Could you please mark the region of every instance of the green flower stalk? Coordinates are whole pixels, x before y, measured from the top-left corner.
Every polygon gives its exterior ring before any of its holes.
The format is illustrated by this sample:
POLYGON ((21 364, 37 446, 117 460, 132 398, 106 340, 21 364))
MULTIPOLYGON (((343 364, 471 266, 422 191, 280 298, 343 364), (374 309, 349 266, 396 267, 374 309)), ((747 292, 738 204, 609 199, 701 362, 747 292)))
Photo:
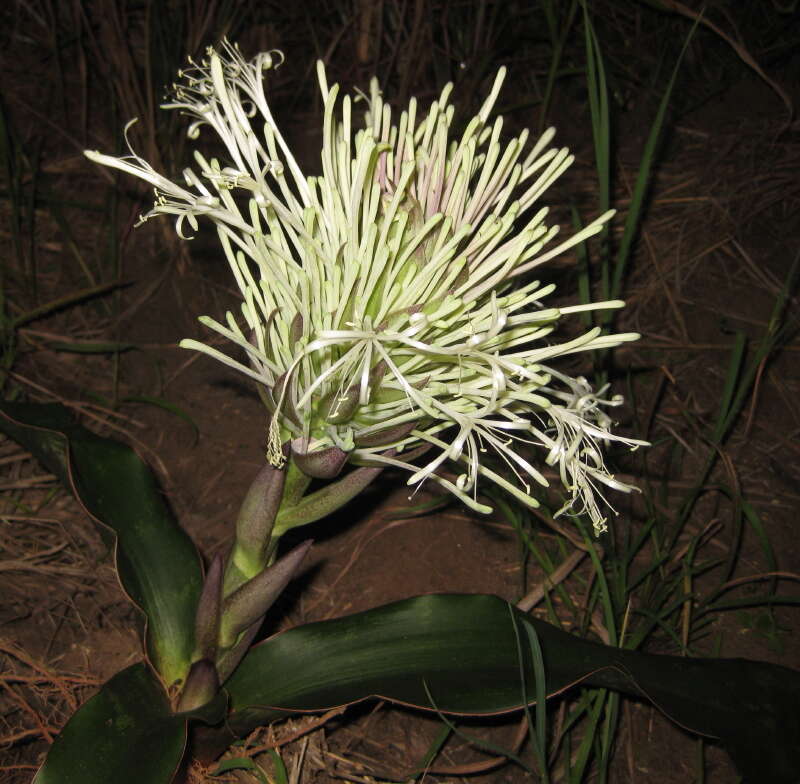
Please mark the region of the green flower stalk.
POLYGON ((338 99, 338 86, 329 86, 321 62, 316 69, 325 106, 320 177, 304 176, 272 117, 265 90, 265 74, 283 61, 278 52, 262 53, 247 63, 234 45, 225 42, 199 63, 191 61, 166 108, 179 109, 191 118, 190 139, 210 125, 227 149, 226 163, 195 153, 196 169, 184 169, 182 186, 162 176, 134 152, 122 159, 87 151, 90 159, 135 175, 153 184, 157 200, 141 220, 163 214, 174 215, 179 236, 198 228, 198 215, 211 219, 242 295, 241 314, 227 313, 223 323, 203 316, 201 322, 240 347, 245 361, 191 339, 180 345, 204 352, 258 382, 269 411, 267 458, 278 469, 284 464, 287 440, 296 456, 328 451, 320 464, 334 463, 339 450, 357 465, 394 465, 409 470, 408 485, 436 481, 476 511, 492 511, 478 497, 478 478, 496 483, 530 506, 538 505, 532 486, 549 484, 528 456, 536 448, 544 450, 544 463, 557 469, 570 498, 562 511, 588 512, 599 534, 607 525, 598 503, 599 485, 630 491, 606 471, 601 448, 612 439, 632 447, 645 443, 613 434, 607 408, 622 403, 551 366, 562 355, 613 347, 639 337, 633 333, 604 335, 598 327, 561 344, 550 337, 561 317, 581 311, 622 307, 621 300, 558 308, 544 304, 555 288, 526 274, 598 232, 614 213, 610 210, 564 242, 553 243, 559 227, 546 225, 547 208, 537 206, 545 190, 574 160, 567 150, 549 147, 555 130, 549 129, 529 147, 528 131, 502 143, 503 118, 489 119, 506 73, 502 67, 482 108, 458 138, 452 135, 451 84, 424 114, 413 98, 397 123, 373 79, 363 126, 355 130, 351 98, 338 99), (482 458, 489 449, 505 459, 514 482, 490 469, 482 458), (403 457, 426 446, 424 463, 416 466, 403 457), (459 466, 453 480, 439 473, 445 462, 459 466))

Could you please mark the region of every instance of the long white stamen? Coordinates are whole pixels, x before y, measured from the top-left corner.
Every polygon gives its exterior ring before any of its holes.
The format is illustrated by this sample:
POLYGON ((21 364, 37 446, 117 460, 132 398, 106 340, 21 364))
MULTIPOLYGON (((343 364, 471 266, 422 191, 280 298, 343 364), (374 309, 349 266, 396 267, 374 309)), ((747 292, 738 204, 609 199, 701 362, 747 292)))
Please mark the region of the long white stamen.
POLYGON ((592 390, 586 382, 545 365, 567 354, 616 346, 639 336, 632 334, 603 335, 597 327, 561 343, 554 339, 559 320, 566 315, 623 307, 620 300, 548 308, 544 303, 555 287, 519 277, 598 233, 613 215, 611 210, 553 248, 558 226, 547 225, 548 208, 532 208, 573 159, 567 150, 552 148, 552 127, 530 144, 527 130, 504 142, 502 117, 489 122, 506 74, 501 67, 480 110, 457 139, 453 135, 452 85, 447 85, 425 114, 413 98, 397 124, 375 81, 371 82, 365 124, 354 129, 353 103, 328 82, 321 62, 316 69, 324 106, 321 177, 305 177, 270 112, 265 75, 284 61, 279 52, 264 52, 247 63, 236 46, 226 42, 184 70, 173 100, 164 106, 188 114, 192 140, 207 128, 217 133, 226 151, 226 163, 195 153, 195 168, 184 170, 182 185, 174 184, 132 151, 122 159, 87 151, 89 159, 143 179, 155 189, 155 204, 142 220, 161 214, 173 216, 178 234, 197 230, 199 216, 213 221, 242 299, 241 314, 201 321, 244 351, 248 365, 196 340, 182 340, 181 345, 207 354, 266 386, 275 408, 268 431, 268 457, 276 466, 283 461, 282 438, 303 436, 320 448, 335 444, 363 460, 406 468, 414 485, 432 479, 478 512, 490 511, 478 498, 478 479, 491 481, 534 507, 534 488, 548 484, 528 453, 543 449, 544 462, 555 467, 570 498, 563 510, 586 511, 600 532, 606 524, 597 502, 598 486, 629 490, 605 468, 601 447, 612 441, 634 448, 643 443, 613 434, 606 409, 620 403, 592 390), (424 444, 437 451, 420 467, 403 461, 398 453, 424 444), (484 464, 487 449, 502 458, 515 481, 505 478, 484 464), (394 442, 355 449, 359 439, 375 439, 383 432, 397 432, 394 442), (455 483, 439 475, 446 462, 460 465, 455 483), (398 457, 384 454, 392 446, 398 457))

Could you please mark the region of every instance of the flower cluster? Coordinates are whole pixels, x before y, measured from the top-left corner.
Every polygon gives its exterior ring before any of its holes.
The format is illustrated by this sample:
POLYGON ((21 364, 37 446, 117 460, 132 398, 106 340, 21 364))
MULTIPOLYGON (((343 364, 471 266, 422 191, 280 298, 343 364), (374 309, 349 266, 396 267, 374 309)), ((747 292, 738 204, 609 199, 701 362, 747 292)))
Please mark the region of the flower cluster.
POLYGON ((373 79, 364 125, 354 131, 352 100, 328 84, 322 64, 317 65, 325 112, 320 177, 304 176, 273 119, 265 92, 265 74, 282 60, 278 52, 262 53, 249 62, 227 41, 199 63, 191 62, 167 107, 191 116, 190 138, 209 125, 227 148, 226 164, 194 152, 196 168, 183 170, 183 186, 165 178, 134 153, 121 159, 86 151, 91 159, 141 177, 155 187, 156 204, 141 220, 160 214, 174 215, 180 236, 202 215, 211 219, 242 295, 241 315, 227 314, 223 323, 203 316, 201 322, 240 347, 246 363, 192 339, 180 345, 204 352, 257 381, 270 412, 267 459, 280 466, 286 440, 307 453, 338 447, 354 462, 400 466, 412 472, 408 484, 437 481, 475 510, 489 512, 476 493, 479 476, 491 480, 531 506, 538 504, 531 486, 549 484, 529 456, 537 447, 545 450, 544 464, 556 467, 570 498, 565 509, 589 514, 598 533, 606 528, 597 500, 598 484, 629 490, 606 471, 600 448, 611 439, 632 446, 642 443, 611 434, 605 408, 622 402, 618 397, 605 400, 584 381, 561 373, 549 364, 562 355, 610 347, 638 338, 635 334, 604 335, 597 327, 566 343, 548 339, 562 315, 624 305, 619 300, 558 308, 544 304, 555 288, 530 277, 535 268, 600 231, 613 212, 605 213, 566 241, 553 243, 559 227, 546 225, 547 207, 533 209, 546 189, 574 160, 567 150, 550 147, 552 128, 528 147, 528 131, 502 143, 503 120, 489 118, 506 73, 501 69, 484 104, 459 137, 453 139, 449 84, 424 114, 413 98, 397 123, 373 79), (504 476, 489 468, 481 456, 489 449, 504 459, 511 471, 504 476), (403 455, 428 451, 420 466, 403 455), (442 475, 444 462, 456 464, 456 474, 442 475))

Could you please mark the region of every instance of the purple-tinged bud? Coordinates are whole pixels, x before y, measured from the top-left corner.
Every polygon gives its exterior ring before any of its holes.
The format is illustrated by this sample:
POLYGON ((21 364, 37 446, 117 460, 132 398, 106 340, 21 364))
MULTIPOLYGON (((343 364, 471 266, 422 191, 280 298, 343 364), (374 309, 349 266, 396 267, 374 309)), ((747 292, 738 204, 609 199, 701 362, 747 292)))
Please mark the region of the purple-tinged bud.
POLYGON ((241 507, 237 520, 234 559, 240 570, 247 576, 252 576, 263 568, 266 562, 267 550, 275 518, 280 507, 286 475, 284 470, 266 463, 249 488, 241 507))
POLYGON ((418 427, 420 423, 419 421, 413 421, 407 423, 401 424, 362 436, 356 434, 354 438, 354 443, 357 448, 371 448, 385 446, 401 440, 411 433, 411 431, 418 427))
POLYGON ((219 638, 221 648, 229 648, 235 645, 238 635, 261 620, 295 573, 312 544, 312 540, 306 540, 272 565, 241 586, 224 600, 219 638))
POLYGON ((318 407, 319 415, 329 424, 334 425, 345 424, 351 420, 359 407, 360 397, 360 385, 352 385, 343 393, 329 393, 321 399, 318 407))
POLYGON ((337 477, 347 461, 348 453, 335 446, 328 447, 318 451, 310 452, 306 451, 308 447, 308 439, 300 438, 293 440, 291 444, 292 452, 292 459, 300 470, 309 477, 321 479, 331 479, 337 477))
POLYGON ((213 660, 216 656, 217 642, 219 632, 222 596, 223 560, 220 555, 215 555, 209 566, 198 602, 195 619, 195 646, 193 658, 196 660, 203 659, 213 660))
MULTIPOLYGON (((313 522, 337 511, 361 492, 380 474, 384 466, 358 468, 348 473, 342 478, 302 498, 297 504, 281 510, 276 519, 275 534, 280 535, 292 528, 313 522)), ((393 455, 394 450, 389 450, 388 454, 393 455)))
POLYGON ((301 421, 297 413, 288 391, 284 395, 284 387, 287 382, 287 374, 285 373, 276 379, 270 394, 273 406, 272 410, 273 414, 277 413, 286 417, 299 427, 301 421))
POLYGON ((219 690, 220 683, 216 668, 212 662, 206 659, 202 659, 193 663, 190 669, 185 686, 181 693, 176 712, 181 713, 196 710, 210 702, 216 695, 219 690))
POLYGON ((290 325, 289 332, 289 337, 290 345, 296 345, 302 337, 303 333, 303 316, 298 312, 295 315, 290 325))
POLYGON ((383 360, 381 360, 370 370, 369 377, 369 383, 371 388, 373 388, 380 385, 388 369, 387 363, 383 360))

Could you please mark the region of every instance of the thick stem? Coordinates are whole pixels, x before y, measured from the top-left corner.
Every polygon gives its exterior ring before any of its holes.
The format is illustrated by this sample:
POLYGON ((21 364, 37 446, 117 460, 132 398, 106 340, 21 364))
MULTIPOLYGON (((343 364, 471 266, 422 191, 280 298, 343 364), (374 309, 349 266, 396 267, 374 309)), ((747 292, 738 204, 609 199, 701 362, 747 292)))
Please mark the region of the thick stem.
POLYGON ((294 460, 290 458, 288 465, 286 469, 286 475, 281 510, 295 505, 300 501, 311 482, 312 478, 303 473, 296 464, 294 460))
POLYGON ((295 571, 310 545, 310 541, 303 544, 274 564, 279 538, 290 528, 312 522, 335 512, 359 493, 381 473, 383 467, 357 468, 342 478, 307 496, 305 494, 312 480, 299 467, 290 455, 287 468, 280 470, 268 467, 259 474, 244 501, 237 525, 237 538, 226 568, 223 595, 222 617, 219 624, 216 666, 220 681, 224 683, 247 652, 265 616, 265 605, 271 604, 295 571))

